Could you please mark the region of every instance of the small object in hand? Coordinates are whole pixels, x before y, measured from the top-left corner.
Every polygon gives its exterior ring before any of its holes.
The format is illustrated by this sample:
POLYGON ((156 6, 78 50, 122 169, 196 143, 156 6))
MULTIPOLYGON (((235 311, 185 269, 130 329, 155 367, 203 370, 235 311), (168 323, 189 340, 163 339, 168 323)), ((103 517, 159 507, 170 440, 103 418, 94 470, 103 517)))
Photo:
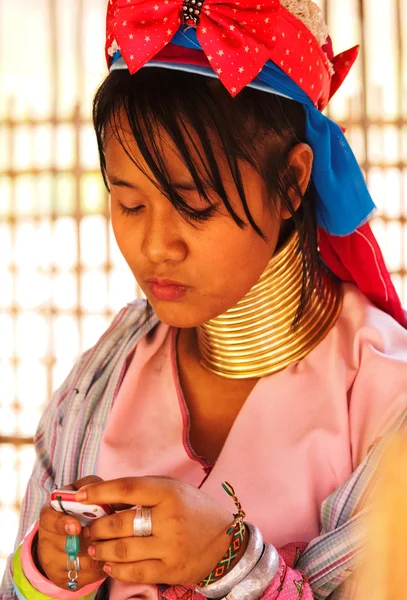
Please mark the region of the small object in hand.
POLYGON ((111 506, 105 504, 101 505, 93 504, 95 505, 84 504, 76 500, 77 490, 67 490, 57 489, 52 492, 51 497, 51 506, 56 510, 75 517, 80 523, 83 528, 90 523, 97 519, 113 513, 114 512, 111 506))
POLYGON ((68 576, 69 580, 67 585, 68 589, 72 591, 76 590, 76 589, 78 585, 77 578, 78 578, 78 574, 76 570, 71 570, 68 572, 68 576))
POLYGON ((72 536, 66 536, 65 550, 68 555, 68 561, 75 562, 77 559, 77 555, 80 551, 80 543, 79 538, 76 534, 72 536))
POLYGON ((77 556, 80 551, 80 543, 79 536, 67 536, 65 546, 65 550, 68 556, 67 563, 68 578, 69 580, 67 586, 72 591, 76 589, 78 585, 77 581, 78 577, 78 573, 80 570, 80 566, 79 557, 77 556))

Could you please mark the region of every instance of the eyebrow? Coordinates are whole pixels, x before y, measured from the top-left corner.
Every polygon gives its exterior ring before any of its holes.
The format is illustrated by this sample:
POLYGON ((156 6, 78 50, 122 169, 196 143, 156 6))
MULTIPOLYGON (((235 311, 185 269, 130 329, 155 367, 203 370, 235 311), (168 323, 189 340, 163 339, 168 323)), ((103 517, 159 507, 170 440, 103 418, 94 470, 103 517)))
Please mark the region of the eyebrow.
POLYGON ((107 177, 110 184, 119 187, 124 187, 129 188, 135 190, 139 190, 138 186, 132 183, 117 176, 107 174, 107 177))
MULTIPOLYGON (((122 187, 131 189, 136 190, 140 190, 139 186, 118 176, 106 174, 110 184, 118 187, 122 187)), ((192 181, 180 181, 178 182, 171 183, 171 187, 178 190, 183 191, 192 191, 196 190, 196 184, 192 181)))

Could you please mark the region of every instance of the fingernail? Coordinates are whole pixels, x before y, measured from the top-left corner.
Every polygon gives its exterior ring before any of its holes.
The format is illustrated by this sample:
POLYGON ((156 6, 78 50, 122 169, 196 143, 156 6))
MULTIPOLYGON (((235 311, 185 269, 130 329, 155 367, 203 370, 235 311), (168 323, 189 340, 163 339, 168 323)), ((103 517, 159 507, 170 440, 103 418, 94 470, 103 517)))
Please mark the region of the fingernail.
POLYGON ((87 496, 87 492, 85 491, 78 491, 76 494, 76 501, 82 501, 86 500, 87 496))
POLYGON ((76 524, 71 522, 70 522, 65 525, 65 529, 67 533, 71 535, 75 535, 76 533, 76 524))
POLYGON ((103 568, 104 572, 106 572, 109 576, 111 573, 112 569, 110 565, 106 564, 105 565, 103 568))
POLYGON ((88 554, 92 557, 94 557, 96 553, 96 548, 93 546, 89 546, 88 549, 88 554))

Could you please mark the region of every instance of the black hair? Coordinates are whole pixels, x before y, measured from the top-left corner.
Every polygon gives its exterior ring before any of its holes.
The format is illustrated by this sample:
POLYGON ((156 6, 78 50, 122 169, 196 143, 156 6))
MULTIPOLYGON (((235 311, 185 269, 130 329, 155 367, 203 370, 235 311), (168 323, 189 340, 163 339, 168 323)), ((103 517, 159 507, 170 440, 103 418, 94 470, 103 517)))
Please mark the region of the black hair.
POLYGON ((105 132, 108 125, 129 156, 137 163, 121 132, 125 119, 142 157, 152 175, 148 175, 142 165, 137 165, 166 196, 173 205, 189 222, 199 224, 210 218, 214 211, 213 193, 220 199, 238 227, 247 226, 234 211, 227 196, 216 156, 215 143, 224 153, 249 225, 265 240, 264 235, 250 213, 238 161, 245 161, 256 169, 263 177, 270 198, 278 198, 289 213, 292 228, 298 230, 303 266, 302 293, 294 325, 299 323, 313 291, 320 288, 321 276, 321 260, 318 252, 315 204, 316 194, 311 182, 297 211, 294 207, 289 193, 293 190, 302 197, 294 171, 288 165, 289 154, 296 144, 305 141, 305 113, 301 104, 287 98, 246 87, 233 99, 219 80, 189 73, 155 67, 142 69, 134 75, 125 70, 112 71, 96 92, 93 107, 93 121, 97 139, 102 173, 108 190, 105 154, 105 132), (191 176, 199 194, 206 204, 204 210, 193 209, 172 187, 159 145, 163 130, 172 140, 191 176), (212 194, 208 193, 208 181, 212 194))

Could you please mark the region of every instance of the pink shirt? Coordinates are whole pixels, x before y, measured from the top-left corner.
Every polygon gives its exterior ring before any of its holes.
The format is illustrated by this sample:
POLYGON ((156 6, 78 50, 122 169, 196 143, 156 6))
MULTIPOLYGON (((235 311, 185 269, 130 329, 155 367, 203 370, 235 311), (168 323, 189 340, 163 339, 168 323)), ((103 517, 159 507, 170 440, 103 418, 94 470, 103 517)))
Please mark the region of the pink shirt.
MULTIPOLYGON (((307 357, 276 374, 259 380, 238 415, 215 465, 209 474, 207 462, 195 454, 188 440, 189 416, 179 383, 176 354, 176 330, 163 324, 137 345, 110 415, 101 443, 97 474, 106 480, 124 476, 167 475, 198 486, 230 510, 230 499, 221 488, 221 482, 227 480, 234 486, 250 521, 260 528, 265 539, 278 547, 291 542, 308 542, 320 533, 319 514, 321 502, 347 479, 366 454, 369 446, 406 406, 407 374, 406 370, 407 334, 394 320, 376 308, 352 285, 345 285, 344 303, 339 319, 326 337, 307 357)), ((132 598, 157 599, 157 587, 123 584, 112 580, 110 599, 121 600, 132 598)))

